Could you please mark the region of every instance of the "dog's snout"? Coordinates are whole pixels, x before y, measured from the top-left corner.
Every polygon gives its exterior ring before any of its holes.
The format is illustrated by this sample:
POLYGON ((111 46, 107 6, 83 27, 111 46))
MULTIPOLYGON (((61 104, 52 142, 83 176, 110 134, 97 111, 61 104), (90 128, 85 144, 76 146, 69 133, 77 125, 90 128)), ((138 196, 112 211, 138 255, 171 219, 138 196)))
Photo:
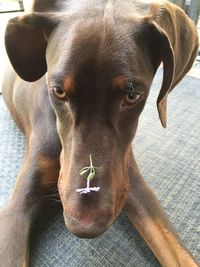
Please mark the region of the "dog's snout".
POLYGON ((107 156, 104 156, 102 152, 97 154, 89 154, 89 161, 75 156, 77 155, 88 154, 83 150, 79 150, 79 153, 72 153, 73 163, 66 168, 65 168, 67 160, 63 157, 61 163, 62 170, 60 173, 58 186, 64 210, 64 217, 66 226, 70 232, 79 237, 86 238, 92 238, 98 236, 107 230, 119 214, 126 200, 128 189, 127 176, 123 176, 122 171, 119 164, 117 165, 118 160, 112 158, 112 162, 107 156), (115 168, 111 168, 110 166, 115 166, 115 168))
POLYGON ((71 232, 77 236, 83 238, 93 238, 101 234, 108 229, 113 220, 113 216, 112 211, 107 208, 103 208, 101 209, 99 208, 91 210, 89 209, 80 209, 75 206, 73 207, 64 209, 64 217, 66 226, 70 232, 71 232))

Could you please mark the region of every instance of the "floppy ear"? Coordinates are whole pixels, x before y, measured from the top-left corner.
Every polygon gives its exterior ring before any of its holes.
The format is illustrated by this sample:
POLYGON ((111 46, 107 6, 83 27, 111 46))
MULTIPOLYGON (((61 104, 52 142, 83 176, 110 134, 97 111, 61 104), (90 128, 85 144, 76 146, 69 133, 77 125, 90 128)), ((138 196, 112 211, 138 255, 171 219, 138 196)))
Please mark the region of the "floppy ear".
POLYGON ((194 24, 180 8, 173 4, 166 2, 163 4, 153 4, 151 7, 151 15, 147 19, 149 25, 157 43, 157 48, 161 51, 159 51, 161 59, 163 63, 163 80, 162 85, 157 101, 157 105, 160 119, 163 127, 166 127, 166 117, 167 97, 168 95, 190 69, 191 68, 198 51, 199 46, 198 35, 194 24))
POLYGON ((49 18, 48 14, 34 13, 32 14, 14 18, 9 21, 6 28, 5 37, 5 44, 7 53, 13 67, 19 76, 23 79, 30 82, 34 81, 42 77, 46 73, 47 69, 46 61, 45 57, 47 42, 44 36, 43 30, 47 28, 49 29, 53 27, 54 23, 52 19, 49 18))

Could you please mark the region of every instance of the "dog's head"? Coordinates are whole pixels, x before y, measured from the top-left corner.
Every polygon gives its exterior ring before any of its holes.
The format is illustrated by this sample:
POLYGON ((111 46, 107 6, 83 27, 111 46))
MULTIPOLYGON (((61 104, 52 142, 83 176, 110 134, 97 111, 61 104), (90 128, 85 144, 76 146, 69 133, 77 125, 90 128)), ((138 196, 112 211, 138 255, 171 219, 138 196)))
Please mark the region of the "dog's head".
POLYGON ((105 231, 119 214, 126 200, 129 190, 129 179, 128 174, 131 143, 136 131, 139 116, 142 111, 149 93, 153 78, 159 65, 163 61, 163 81, 158 98, 158 110, 162 125, 166 127, 166 104, 168 94, 182 78, 190 68, 196 55, 198 44, 198 40, 194 25, 180 9, 169 3, 158 4, 138 1, 134 4, 130 1, 110 1, 106 4, 101 1, 93 4, 76 1, 72 7, 67 7, 67 11, 63 8, 62 13, 35 13, 10 20, 7 27, 5 39, 7 52, 14 69, 22 79, 32 82, 40 78, 47 72, 47 81, 50 99, 57 118, 57 128, 62 145, 61 162, 61 167, 59 179, 59 190, 64 210, 64 214, 67 227, 75 234, 82 237, 93 237, 105 231), (94 166, 103 166, 96 170, 95 178, 90 181, 92 187, 99 186, 101 190, 80 195, 75 189, 86 187, 86 177, 80 176, 80 170, 90 164, 88 155, 92 156, 94 166))

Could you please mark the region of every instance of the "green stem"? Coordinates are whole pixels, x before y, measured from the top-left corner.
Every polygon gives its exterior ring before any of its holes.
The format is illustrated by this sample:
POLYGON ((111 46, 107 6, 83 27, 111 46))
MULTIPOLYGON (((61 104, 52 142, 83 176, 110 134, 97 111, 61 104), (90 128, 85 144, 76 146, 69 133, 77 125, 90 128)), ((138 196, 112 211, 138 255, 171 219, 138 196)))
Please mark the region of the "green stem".
POLYGON ((90 167, 93 167, 92 156, 90 154, 89 158, 90 156, 90 167))

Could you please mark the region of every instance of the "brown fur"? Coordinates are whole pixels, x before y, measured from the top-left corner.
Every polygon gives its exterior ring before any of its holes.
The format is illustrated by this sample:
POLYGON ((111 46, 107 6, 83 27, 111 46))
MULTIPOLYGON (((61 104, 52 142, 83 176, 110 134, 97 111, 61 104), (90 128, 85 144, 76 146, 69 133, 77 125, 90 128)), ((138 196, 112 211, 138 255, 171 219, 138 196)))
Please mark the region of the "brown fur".
POLYGON ((158 109, 162 125, 166 127, 166 107, 168 94, 189 70, 196 56, 198 45, 198 37, 194 26, 181 9, 167 2, 118 0, 68 1, 54 1, 38 0, 33 3, 33 13, 10 20, 6 28, 5 42, 8 55, 12 65, 17 74, 9 67, 4 80, 3 93, 5 101, 14 118, 26 136, 27 146, 24 163, 18 176, 15 188, 11 199, 0 214, 0 226, 5 236, 9 232, 9 238, 0 237, 0 266, 21 267, 27 258, 29 237, 31 226, 44 199, 57 180, 59 193, 63 207, 66 226, 71 232, 80 237, 95 237, 106 231, 119 214, 124 206, 132 222, 146 241, 162 265, 167 267, 188 266, 198 266, 180 241, 158 201, 143 179, 136 164, 131 147, 131 143, 136 131, 139 117, 144 107, 157 67, 163 62, 164 70, 163 81, 158 98, 158 109), (92 155, 94 165, 103 166, 91 182, 91 186, 100 186, 100 191, 80 196, 75 189, 85 187, 86 179, 80 176, 80 170, 89 164, 89 155, 92 155), (126 105, 127 89, 129 80, 133 81, 135 95, 139 96, 136 102, 126 105), (56 86, 67 92, 66 99, 59 99, 53 92, 56 86), (9 221, 16 203, 18 224, 9 221), (25 215, 26 230, 20 222, 25 215), (9 257, 5 257, 7 249, 9 257), (17 241, 10 244, 11 240, 17 241), (21 80, 18 75, 26 81, 21 80))
POLYGON ((74 92, 76 84, 75 80, 73 76, 67 76, 64 81, 64 90, 67 94, 68 95, 72 94, 74 92))

